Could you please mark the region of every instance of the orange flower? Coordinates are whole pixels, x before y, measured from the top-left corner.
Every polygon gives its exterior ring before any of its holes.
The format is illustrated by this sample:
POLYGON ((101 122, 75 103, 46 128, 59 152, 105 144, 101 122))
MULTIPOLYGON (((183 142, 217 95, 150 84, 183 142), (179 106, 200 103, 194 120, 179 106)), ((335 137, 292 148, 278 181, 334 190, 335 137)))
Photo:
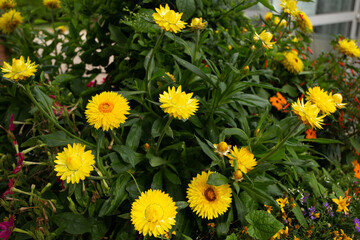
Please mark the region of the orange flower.
POLYGON ((354 150, 356 155, 360 156, 360 152, 357 152, 355 148, 354 150))
POLYGON ((312 127, 311 129, 308 129, 305 131, 306 135, 306 139, 315 139, 317 138, 316 131, 316 129, 315 131, 312 127))
POLYGON ((287 102, 285 98, 280 94, 282 93, 277 92, 276 94, 277 96, 270 97, 269 101, 271 102, 272 106, 276 107, 278 111, 282 110, 285 104, 286 106, 287 102))
POLYGON ((280 94, 282 93, 277 92, 276 94, 278 98, 279 99, 281 104, 286 105, 287 103, 286 99, 280 94))
MULTIPOLYGON (((358 164, 359 164, 357 160, 353 160, 352 163, 354 167, 358 164)), ((355 151, 356 151, 356 150, 355 149, 355 151)))
POLYGON ((355 169, 354 167, 355 178, 360 179, 360 164, 356 164, 355 169))

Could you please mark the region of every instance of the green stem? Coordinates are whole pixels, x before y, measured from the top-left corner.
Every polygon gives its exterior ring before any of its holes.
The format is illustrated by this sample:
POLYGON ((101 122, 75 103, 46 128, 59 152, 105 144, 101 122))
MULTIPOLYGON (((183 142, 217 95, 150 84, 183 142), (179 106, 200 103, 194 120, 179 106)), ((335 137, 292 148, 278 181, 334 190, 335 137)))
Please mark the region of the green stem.
POLYGON ((53 123, 58 129, 63 131, 68 135, 77 140, 91 147, 96 147, 95 145, 84 140, 78 137, 70 132, 64 128, 53 118, 46 112, 33 96, 30 89, 29 84, 25 85, 25 90, 27 94, 30 99, 35 105, 44 115, 47 119, 53 123))
POLYGON ((16 228, 16 226, 13 230, 13 232, 16 232, 26 234, 30 236, 34 239, 36 239, 36 237, 32 232, 23 230, 19 228, 16 228))
POLYGON ((24 165, 49 165, 45 162, 35 162, 27 161, 23 161, 24 165))
POLYGON ((40 144, 29 148, 22 151, 23 154, 26 154, 35 149, 38 148, 46 146, 46 144, 40 144))
POLYGON ((302 123, 300 120, 291 131, 286 135, 282 141, 275 146, 271 152, 270 152, 265 156, 261 158, 258 162, 258 164, 264 162, 266 160, 275 153, 285 144, 290 137, 295 133, 298 128, 302 123))
POLYGON ((195 64, 198 50, 200 35, 200 31, 202 30, 197 29, 196 31, 196 35, 194 55, 193 58, 192 63, 195 64))
POLYGON ((157 154, 163 138, 165 134, 166 130, 170 125, 171 121, 172 123, 173 117, 169 116, 169 118, 167 122, 162 131, 157 143, 156 148, 155 155, 157 154))
POLYGON ((134 181, 138 190, 140 195, 141 195, 141 191, 135 178, 133 174, 128 171, 127 170, 128 175, 129 173, 130 175, 134 181))
MULTIPOLYGON (((13 188, 12 186, 11 191, 16 192, 22 194, 23 194, 34 197, 41 199, 43 198, 41 198, 37 195, 36 194, 23 191, 14 187, 13 188)), ((45 200, 47 199, 42 199, 45 200)))

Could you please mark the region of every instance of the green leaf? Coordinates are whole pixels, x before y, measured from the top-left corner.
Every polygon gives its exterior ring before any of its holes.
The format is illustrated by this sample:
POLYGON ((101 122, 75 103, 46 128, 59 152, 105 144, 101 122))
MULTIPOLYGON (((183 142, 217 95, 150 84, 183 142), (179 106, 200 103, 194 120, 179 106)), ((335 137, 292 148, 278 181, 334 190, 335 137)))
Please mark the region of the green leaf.
POLYGON ((52 222, 56 224, 58 227, 63 228, 65 232, 72 234, 83 234, 91 231, 91 227, 92 227, 89 223, 89 219, 84 217, 85 216, 75 214, 71 212, 64 212, 62 213, 58 213, 52 217, 51 218, 52 222))
POLYGON ((124 145, 115 145, 114 147, 113 145, 113 150, 119 153, 122 159, 126 162, 131 164, 133 168, 138 163, 136 154, 133 150, 128 147, 124 145))
POLYGON ((298 141, 307 142, 313 142, 325 144, 329 144, 333 143, 344 144, 344 143, 338 140, 333 139, 321 138, 317 138, 315 139, 298 139, 298 141))
POLYGON ((306 174, 304 177, 304 182, 308 182, 309 185, 312 189, 316 197, 319 197, 317 198, 324 196, 324 195, 326 192, 327 191, 325 187, 318 182, 316 177, 313 171, 311 174, 306 174))
POLYGON ((33 89, 36 98, 39 102, 39 103, 42 107, 51 117, 55 118, 55 117, 52 110, 53 99, 52 99, 44 93, 41 91, 39 87, 35 86, 33 89))
POLYGON ((164 173, 168 180, 174 184, 180 185, 181 183, 181 181, 179 177, 175 173, 170 170, 165 168, 164 173))
POLYGON ((163 182, 162 178, 163 176, 162 171, 157 172, 154 176, 153 179, 151 186, 151 189, 158 189, 162 190, 163 182))
POLYGON ((196 8, 195 1, 193 0, 176 0, 176 5, 179 11, 183 13, 182 18, 183 21, 185 21, 189 19, 195 12, 196 8))
POLYGON ((246 219, 249 223, 250 224, 248 228, 247 233, 252 237, 259 240, 266 240, 270 238, 274 235, 281 229, 285 226, 280 222, 271 214, 266 211, 260 210, 255 210, 246 215, 246 219))
POLYGON ((235 95, 233 95, 237 97, 232 97, 232 99, 236 100, 241 103, 240 104, 252 107, 259 107, 264 108, 270 106, 270 104, 268 100, 260 97, 256 95, 253 94, 249 94, 239 93, 235 95))
POLYGON ((109 23, 110 39, 118 43, 126 43, 127 39, 127 37, 122 33, 121 28, 121 27, 110 24, 109 23))
POLYGON ((360 152, 360 143, 353 137, 352 137, 348 140, 350 140, 350 142, 357 152, 360 152))
POLYGON ((210 185, 217 186, 219 186, 230 182, 230 180, 226 177, 223 175, 219 173, 211 173, 209 176, 209 177, 206 183, 210 185))
POLYGON ((237 237, 235 233, 231 233, 233 234, 227 236, 225 240, 237 240, 237 237))
POLYGON ((189 204, 185 201, 176 201, 175 204, 176 202, 177 211, 182 210, 180 209, 185 209, 188 205, 189 204))
POLYGON ((133 123, 126 139, 126 146, 127 146, 133 150, 135 151, 138 147, 140 142, 140 140, 142 133, 142 125, 143 121, 139 119, 139 120, 134 123, 133 123))
POLYGON ((308 225, 299 205, 297 202, 295 202, 296 204, 295 208, 292 209, 292 211, 294 214, 296 218, 299 222, 301 225, 302 226, 306 229, 308 228, 308 225))
POLYGON ((246 133, 242 130, 238 128, 225 128, 221 133, 219 137, 219 141, 223 141, 225 140, 225 136, 229 135, 231 136, 235 135, 241 137, 239 138, 245 141, 248 141, 249 138, 246 133))
POLYGON ((68 82, 69 81, 75 78, 75 77, 69 74, 61 74, 56 76, 54 81, 52 81, 52 84, 57 85, 68 82))
POLYGON ((278 206, 277 202, 269 195, 265 192, 247 183, 240 183, 240 188, 241 188, 247 192, 251 197, 253 199, 263 204, 271 205, 274 206, 278 206))
POLYGON ((207 146, 209 145, 207 145, 200 140, 196 135, 195 137, 196 139, 201 148, 206 155, 211 158, 214 162, 218 162, 219 160, 218 156, 207 146))
POLYGON ((258 0, 258 2, 259 2, 269 9, 275 12, 276 12, 276 11, 272 4, 270 4, 268 0, 258 0))
POLYGON ((160 157, 154 155, 150 153, 147 153, 146 156, 149 160, 150 165, 153 167, 157 167, 167 163, 167 161, 160 157))
POLYGON ((49 134, 40 136, 40 139, 46 144, 50 147, 65 146, 69 144, 77 143, 81 143, 80 141, 71 138, 66 135, 65 133, 66 132, 59 131, 49 134))

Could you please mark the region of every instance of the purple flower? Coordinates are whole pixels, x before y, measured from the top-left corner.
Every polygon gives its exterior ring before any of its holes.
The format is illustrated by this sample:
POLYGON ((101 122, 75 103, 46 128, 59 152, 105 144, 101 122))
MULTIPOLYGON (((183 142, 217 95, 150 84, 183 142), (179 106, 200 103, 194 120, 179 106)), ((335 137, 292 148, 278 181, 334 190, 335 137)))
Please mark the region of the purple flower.
POLYGON ((353 220, 355 227, 356 231, 359 232, 360 232, 360 222, 358 218, 357 218, 353 219, 353 220))
POLYGON ((310 193, 305 193, 305 195, 303 195, 303 197, 299 200, 303 203, 301 204, 305 204, 310 195, 310 193))
POLYGON ((319 218, 319 213, 315 213, 315 208, 314 206, 310 206, 312 207, 308 208, 309 212, 309 217, 310 215, 311 220, 315 220, 315 219, 319 218))
POLYGON ((329 203, 325 202, 323 205, 323 206, 325 209, 328 214, 329 212, 329 214, 332 218, 334 215, 332 211, 332 209, 329 203))
POLYGON ((13 231, 14 227, 14 218, 11 214, 10 217, 8 219, 4 219, 4 222, 1 222, 0 225, 0 238, 4 240, 7 240, 13 231))

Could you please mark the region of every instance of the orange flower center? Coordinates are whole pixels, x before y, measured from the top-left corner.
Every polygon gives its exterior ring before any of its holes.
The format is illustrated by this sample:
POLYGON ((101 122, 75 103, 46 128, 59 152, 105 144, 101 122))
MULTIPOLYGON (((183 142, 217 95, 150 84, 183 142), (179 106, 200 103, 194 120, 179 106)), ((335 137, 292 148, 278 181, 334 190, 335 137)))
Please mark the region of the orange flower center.
POLYGON ((205 190, 204 194, 206 199, 211 202, 211 201, 215 201, 216 199, 216 195, 214 190, 212 189, 214 188, 209 187, 205 190))
POLYGON ((99 111, 103 113, 108 113, 112 111, 114 107, 114 104, 110 102, 104 102, 100 104, 99 107, 99 111))

